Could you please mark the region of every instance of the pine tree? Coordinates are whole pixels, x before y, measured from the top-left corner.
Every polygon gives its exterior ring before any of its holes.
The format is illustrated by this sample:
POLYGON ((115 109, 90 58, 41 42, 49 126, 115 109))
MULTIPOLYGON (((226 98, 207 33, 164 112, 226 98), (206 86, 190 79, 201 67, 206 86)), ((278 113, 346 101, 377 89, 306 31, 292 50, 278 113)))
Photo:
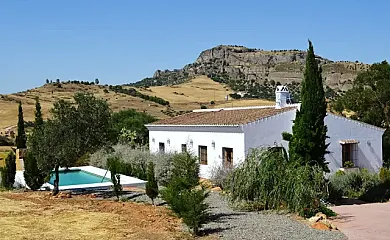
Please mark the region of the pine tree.
POLYGON ((43 119, 41 110, 41 106, 39 100, 39 98, 36 98, 35 120, 35 127, 37 128, 43 125, 43 119))
POLYGON ((329 172, 327 164, 325 160, 325 154, 328 154, 327 150, 326 137, 327 127, 324 123, 324 119, 326 115, 326 106, 322 76, 322 70, 315 58, 314 50, 311 42, 309 40, 309 47, 306 60, 306 67, 302 83, 301 94, 301 106, 299 111, 297 111, 296 116, 292 130, 292 136, 290 137, 289 150, 290 161, 299 165, 304 165, 308 164, 313 166, 316 165, 320 166, 325 172, 329 172))
POLYGON ((154 168, 154 163, 152 162, 151 161, 148 165, 147 171, 147 175, 146 192, 147 196, 152 200, 152 204, 154 205, 154 200, 158 195, 158 186, 157 181, 155 177, 154 168))
POLYGON ((16 138, 16 145, 18 149, 25 148, 26 148, 26 140, 27 140, 24 127, 24 122, 23 113, 22 104, 20 101, 19 105, 18 122, 18 134, 16 138))

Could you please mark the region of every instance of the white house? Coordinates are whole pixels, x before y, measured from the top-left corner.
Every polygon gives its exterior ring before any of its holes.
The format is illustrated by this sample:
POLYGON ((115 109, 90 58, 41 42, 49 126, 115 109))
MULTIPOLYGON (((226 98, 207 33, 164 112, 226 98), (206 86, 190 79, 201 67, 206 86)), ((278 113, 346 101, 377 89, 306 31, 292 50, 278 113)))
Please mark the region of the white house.
MULTIPOLYGON (((209 178, 213 167, 220 164, 237 164, 244 160, 248 152, 252 148, 267 146, 282 146, 288 149, 288 143, 282 139, 282 132, 292 132, 292 127, 299 104, 289 104, 290 94, 285 86, 278 86, 276 90, 276 106, 245 107, 216 109, 207 109, 195 110, 190 113, 158 121, 148 125, 150 152, 173 152, 190 151, 198 156, 201 164, 200 171, 201 177, 209 178)), ((382 136, 385 130, 374 126, 356 121, 330 113, 328 113, 324 121, 328 128, 327 133, 330 153, 325 156, 332 173, 343 167, 344 163, 350 161, 357 167, 366 168, 372 171, 378 171, 382 165, 382 136)))

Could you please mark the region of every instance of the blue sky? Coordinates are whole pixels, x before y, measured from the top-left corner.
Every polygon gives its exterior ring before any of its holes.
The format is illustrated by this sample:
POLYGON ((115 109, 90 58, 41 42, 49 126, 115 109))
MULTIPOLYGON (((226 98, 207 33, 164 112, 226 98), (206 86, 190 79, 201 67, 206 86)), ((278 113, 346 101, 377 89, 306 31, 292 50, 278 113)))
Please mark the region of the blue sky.
POLYGON ((390 51, 390 34, 388 30, 390 2, 386 1, 346 0, 311 1, 295 0, 252 1, 206 0, 189 1, 159 0, 110 0, 0 0, 0 93, 11 93, 43 85, 46 78, 67 80, 69 79, 92 80, 98 77, 103 84, 121 84, 137 81, 153 75, 155 69, 168 69, 179 68, 194 61, 202 50, 221 44, 232 44, 265 49, 306 49, 308 37, 312 40, 317 54, 332 60, 357 60, 369 63, 377 62, 388 58, 390 51))

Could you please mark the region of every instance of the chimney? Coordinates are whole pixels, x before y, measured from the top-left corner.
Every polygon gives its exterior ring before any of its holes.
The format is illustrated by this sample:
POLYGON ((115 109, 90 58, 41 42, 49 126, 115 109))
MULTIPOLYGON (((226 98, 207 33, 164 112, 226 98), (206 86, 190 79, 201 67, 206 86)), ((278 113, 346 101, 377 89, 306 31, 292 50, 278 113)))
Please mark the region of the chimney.
POLYGON ((276 101, 275 107, 276 109, 280 109, 286 107, 291 100, 290 98, 290 94, 288 90, 287 86, 280 85, 278 86, 277 86, 275 91, 276 101))

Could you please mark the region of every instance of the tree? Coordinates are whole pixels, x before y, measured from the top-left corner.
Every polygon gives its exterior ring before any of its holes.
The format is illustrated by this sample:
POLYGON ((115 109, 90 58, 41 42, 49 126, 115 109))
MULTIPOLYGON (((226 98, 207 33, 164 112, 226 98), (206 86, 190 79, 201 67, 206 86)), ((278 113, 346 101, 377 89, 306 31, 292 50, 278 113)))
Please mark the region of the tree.
POLYGON ((383 136, 383 157, 385 165, 390 164, 390 66, 387 61, 383 61, 380 63, 375 63, 366 71, 359 73, 354 82, 353 83, 353 87, 342 96, 337 99, 337 104, 343 105, 336 110, 339 112, 346 109, 354 112, 354 118, 360 121, 374 125, 386 129, 386 131, 383 136))
POLYGON ((41 109, 41 107, 38 96, 36 99, 35 114, 35 120, 34 125, 35 127, 39 127, 43 125, 43 119, 41 109))
POLYGON ((112 157, 107 159, 107 167, 110 171, 111 175, 111 180, 113 184, 113 189, 115 194, 117 198, 118 201, 119 199, 119 197, 122 192, 122 187, 120 183, 120 174, 118 173, 120 169, 120 161, 119 157, 112 157))
POLYGON ((24 170, 25 168, 24 174, 24 178, 27 186, 32 190, 38 190, 43 184, 46 176, 38 167, 36 159, 33 156, 30 152, 27 152, 25 157, 24 160, 24 170))
POLYGON ((1 173, 1 184, 4 188, 9 189, 13 187, 15 179, 16 171, 16 158, 13 152, 10 152, 7 156, 5 160, 5 167, 1 168, 0 167, 1 173))
POLYGON ((95 84, 98 85, 99 83, 99 79, 97 77, 95 80, 95 84))
POLYGON ((208 221, 208 211, 207 213, 208 205, 204 201, 209 194, 203 186, 199 187, 199 166, 198 159, 187 152, 174 155, 172 161, 172 165, 173 165, 171 177, 168 179, 168 183, 165 188, 161 191, 162 197, 168 204, 174 213, 175 212, 179 217, 183 218, 183 222, 192 230, 194 235, 197 235, 200 227, 208 221))
POLYGON ((154 163, 152 162, 151 161, 148 165, 147 174, 146 193, 148 197, 152 200, 152 204, 155 205, 154 203, 154 199, 158 196, 158 186, 157 181, 155 177, 154 168, 154 163))
POLYGON ((46 84, 49 84, 49 79, 46 79, 46 84))
POLYGON ((60 83, 60 79, 56 79, 56 83, 59 84, 60 83))
POLYGON ((74 96, 74 105, 70 102, 64 100, 60 100, 54 104, 52 111, 53 119, 49 120, 40 128, 35 129, 29 140, 29 149, 38 163, 38 167, 46 173, 50 173, 54 168, 55 177, 54 184, 53 195, 57 194, 59 190, 59 167, 72 167, 78 159, 85 154, 93 152, 107 144, 109 133, 109 121, 111 114, 107 102, 100 99, 96 99, 92 94, 84 93, 79 93, 74 96))
POLYGON ((289 151, 290 161, 298 165, 303 166, 308 164, 312 166, 316 165, 322 168, 324 171, 329 172, 325 158, 327 151, 328 144, 326 144, 326 137, 327 127, 324 123, 324 119, 326 115, 326 106, 322 76, 321 74, 322 70, 315 57, 314 50, 311 42, 309 40, 309 48, 307 53, 306 64, 301 90, 301 100, 302 100, 300 108, 297 112, 292 129, 292 136, 286 138, 285 133, 284 136, 286 140, 290 139, 289 144, 289 151))
POLYGON ((20 101, 19 105, 18 122, 18 134, 16 138, 16 145, 18 149, 25 148, 26 148, 26 140, 27 140, 24 127, 24 122, 23 113, 22 104, 20 101))
POLYGON ((144 144, 148 143, 148 136, 149 138, 148 130, 144 125, 156 121, 157 119, 150 115, 142 112, 138 112, 134 109, 128 109, 130 110, 125 110, 117 112, 112 114, 111 121, 112 130, 111 133, 111 138, 113 142, 117 142, 122 131, 122 129, 126 129, 128 131, 135 132, 137 138, 134 140, 136 144, 144 144))

